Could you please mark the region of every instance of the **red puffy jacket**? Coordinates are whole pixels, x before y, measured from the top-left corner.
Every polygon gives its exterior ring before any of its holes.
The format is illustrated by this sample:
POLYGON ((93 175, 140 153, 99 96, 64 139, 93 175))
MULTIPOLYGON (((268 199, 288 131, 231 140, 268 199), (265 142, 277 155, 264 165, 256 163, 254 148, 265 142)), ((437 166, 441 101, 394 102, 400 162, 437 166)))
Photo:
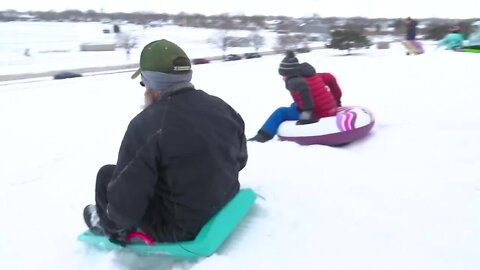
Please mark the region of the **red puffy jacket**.
POLYGON ((302 63, 297 69, 297 76, 292 76, 286 79, 286 88, 290 91, 291 95, 300 111, 312 111, 315 118, 319 118, 332 116, 336 114, 342 93, 333 75, 329 73, 317 73, 313 67, 307 63, 302 63))

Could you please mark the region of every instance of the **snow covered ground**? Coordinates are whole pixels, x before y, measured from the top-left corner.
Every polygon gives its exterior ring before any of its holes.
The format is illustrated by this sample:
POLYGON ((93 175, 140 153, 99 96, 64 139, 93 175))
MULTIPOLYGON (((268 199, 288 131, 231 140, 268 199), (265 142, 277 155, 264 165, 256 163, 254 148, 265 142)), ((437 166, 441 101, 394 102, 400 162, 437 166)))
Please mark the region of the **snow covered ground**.
MULTIPOLYGON (((0 42, 0 75, 43 72, 79 68, 119 65, 137 63, 142 48, 152 40, 164 38, 174 40, 188 52, 190 58, 221 56, 223 52, 218 46, 207 42, 208 39, 215 39, 224 34, 223 30, 181 27, 174 25, 166 25, 162 27, 148 28, 143 29, 143 26, 130 24, 120 25, 121 35, 128 35, 138 42, 128 58, 124 49, 118 47, 115 51, 99 52, 92 52, 80 51, 80 44, 85 43, 99 43, 108 44, 116 42, 118 38, 116 34, 103 34, 104 29, 112 31, 112 25, 94 22, 90 23, 52 22, 0 22, 0 34, 2 38, 0 42), (24 56, 27 48, 30 56, 24 56)), ((265 44, 259 51, 271 51, 275 43, 276 33, 262 29, 259 34, 265 37, 265 44)), ((240 48, 230 47, 226 53, 239 53, 254 52, 254 47, 240 48)), ((252 31, 228 30, 228 36, 247 37, 252 31)))
MULTIPOLYGON (((428 270, 471 270, 480 268, 480 112, 478 108, 480 77, 477 70, 480 55, 442 51, 427 45, 427 54, 407 57, 400 46, 394 44, 390 50, 363 50, 351 56, 332 50, 320 50, 298 55, 299 61, 308 61, 320 71, 334 72, 343 90, 343 104, 369 107, 378 121, 369 136, 345 147, 303 146, 288 142, 248 143, 249 161, 240 176, 241 186, 254 188, 265 200, 259 199, 250 214, 216 254, 194 262, 178 261, 161 257, 142 257, 124 252, 100 252, 77 241, 76 236, 85 229, 81 213, 86 204, 93 203, 95 175, 103 164, 115 162, 120 142, 129 120, 139 112, 144 90, 126 73, 92 76, 58 81, 22 82, 0 85, 0 269, 231 269, 428 270)), ((283 56, 273 55, 255 59, 195 66, 193 82, 197 87, 226 100, 244 117, 247 137, 253 136, 269 114, 277 107, 290 104, 291 100, 276 70, 283 56)), ((26 66, 32 70, 46 69, 43 61, 35 61, 26 66)), ((74 64, 60 58, 48 60, 50 64, 61 66, 74 64)), ((1 70, 15 69, 15 63, 2 62, 1 70)), ((178 43, 187 44, 178 28, 178 43)), ((95 56, 106 63, 109 53, 95 56)))

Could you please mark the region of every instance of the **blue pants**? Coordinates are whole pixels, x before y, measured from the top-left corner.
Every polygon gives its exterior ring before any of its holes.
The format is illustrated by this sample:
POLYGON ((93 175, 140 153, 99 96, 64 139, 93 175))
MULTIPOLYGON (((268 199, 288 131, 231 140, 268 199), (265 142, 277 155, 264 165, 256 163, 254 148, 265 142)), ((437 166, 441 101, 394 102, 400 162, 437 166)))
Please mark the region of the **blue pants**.
POLYGON ((299 112, 297 108, 295 103, 292 103, 290 107, 280 107, 274 111, 266 121, 262 127, 261 129, 269 134, 273 136, 276 135, 277 132, 280 125, 283 121, 292 120, 299 120, 300 113, 299 112))

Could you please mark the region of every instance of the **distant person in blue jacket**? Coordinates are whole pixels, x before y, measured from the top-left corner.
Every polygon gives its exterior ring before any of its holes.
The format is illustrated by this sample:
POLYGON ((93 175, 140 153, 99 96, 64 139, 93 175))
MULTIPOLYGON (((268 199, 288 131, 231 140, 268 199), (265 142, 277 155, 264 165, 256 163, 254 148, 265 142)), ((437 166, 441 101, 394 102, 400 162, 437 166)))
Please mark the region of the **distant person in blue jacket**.
POLYGON ((457 25, 455 25, 450 28, 450 33, 449 33, 439 42, 437 46, 438 48, 443 47, 444 47, 448 50, 452 50, 456 51, 462 48, 464 39, 464 37, 462 33, 460 33, 460 27, 457 25))
POLYGON ((472 31, 468 39, 468 47, 479 47, 480 49, 480 21, 475 21, 477 22, 472 23, 472 28, 471 26, 472 31))

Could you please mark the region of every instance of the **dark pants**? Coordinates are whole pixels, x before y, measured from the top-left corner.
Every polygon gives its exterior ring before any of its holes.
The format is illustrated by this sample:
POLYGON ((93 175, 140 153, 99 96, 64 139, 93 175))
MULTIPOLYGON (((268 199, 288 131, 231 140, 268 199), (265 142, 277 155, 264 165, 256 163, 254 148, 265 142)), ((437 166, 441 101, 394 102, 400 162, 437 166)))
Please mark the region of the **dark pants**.
MULTIPOLYGON (((139 229, 151 236, 158 242, 174 242, 188 240, 192 240, 195 236, 171 225, 162 214, 161 207, 159 204, 159 200, 154 200, 149 206, 142 221, 138 226, 138 228, 129 228, 132 229, 139 229)), ((109 183, 112 178, 116 165, 104 165, 98 172, 96 180, 95 199, 96 203, 97 213, 99 216, 101 225, 107 232, 113 232, 124 228, 120 228, 112 221, 108 217, 106 212, 108 203, 107 196, 107 188, 109 183)))
POLYGON ((105 165, 100 168, 97 174, 96 183, 95 194, 95 198, 97 213, 100 219, 100 224, 107 232, 116 230, 120 229, 116 224, 107 217, 107 207, 108 203, 107 198, 107 188, 109 183, 111 179, 116 166, 114 165, 105 165))

